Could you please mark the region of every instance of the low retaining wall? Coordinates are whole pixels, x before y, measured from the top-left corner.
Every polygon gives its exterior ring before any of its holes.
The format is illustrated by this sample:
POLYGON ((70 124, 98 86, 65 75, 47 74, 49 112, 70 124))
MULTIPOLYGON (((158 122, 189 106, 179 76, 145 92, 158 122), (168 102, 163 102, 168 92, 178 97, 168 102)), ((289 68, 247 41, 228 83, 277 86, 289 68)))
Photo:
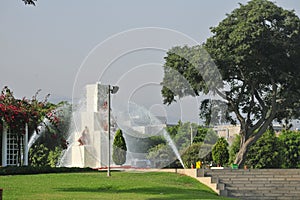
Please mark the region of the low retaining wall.
POLYGON ((134 171, 151 172, 168 172, 181 174, 189 176, 198 180, 198 181, 212 189, 213 191, 220 195, 221 194, 219 189, 217 189, 217 184, 211 182, 211 177, 200 177, 198 176, 199 172, 198 171, 200 170, 194 169, 132 169, 130 170, 125 170, 128 171, 134 171))
POLYGON ((295 199, 300 200, 300 169, 229 169, 160 169, 140 169, 137 171, 143 171, 147 172, 151 171, 158 172, 169 172, 183 174, 194 178, 209 187, 218 194, 222 196, 232 197, 246 200, 251 199, 287 199, 285 200, 295 199))
POLYGON ((300 199, 300 169, 249 169, 245 170, 241 169, 208 170, 210 169, 202 170, 202 169, 198 171, 198 176, 206 177, 210 177, 212 183, 216 183, 221 195, 231 197, 242 199, 284 199, 288 200, 293 199, 300 199))

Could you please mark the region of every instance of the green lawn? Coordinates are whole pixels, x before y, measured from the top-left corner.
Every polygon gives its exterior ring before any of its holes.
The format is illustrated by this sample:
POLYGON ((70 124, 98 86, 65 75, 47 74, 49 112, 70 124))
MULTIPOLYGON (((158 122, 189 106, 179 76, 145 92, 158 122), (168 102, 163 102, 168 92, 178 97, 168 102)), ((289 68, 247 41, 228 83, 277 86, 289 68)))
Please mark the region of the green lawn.
POLYGON ((158 172, 145 173, 123 172, 113 172, 111 177, 107 177, 105 172, 93 172, 89 173, 68 173, 50 174, 28 175, 0 176, 0 188, 3 188, 3 200, 22 199, 48 199, 107 199, 111 200, 115 199, 119 200, 128 199, 193 199, 226 199, 218 196, 208 188, 192 178, 178 174, 158 172))

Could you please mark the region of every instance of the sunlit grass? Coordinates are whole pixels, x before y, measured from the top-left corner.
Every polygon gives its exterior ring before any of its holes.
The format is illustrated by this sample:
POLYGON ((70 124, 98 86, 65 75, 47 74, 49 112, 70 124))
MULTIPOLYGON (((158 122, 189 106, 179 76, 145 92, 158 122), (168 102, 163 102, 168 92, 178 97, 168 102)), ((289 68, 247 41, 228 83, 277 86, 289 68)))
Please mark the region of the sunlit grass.
POLYGON ((105 172, 92 172, 90 173, 70 173, 50 174, 28 175, 0 176, 0 188, 3 188, 3 199, 75 199, 116 199, 120 200, 127 199, 197 199, 226 199, 216 195, 214 192, 194 179, 189 177, 173 173, 152 172, 146 173, 120 172, 113 172, 111 177, 107 177, 105 172))

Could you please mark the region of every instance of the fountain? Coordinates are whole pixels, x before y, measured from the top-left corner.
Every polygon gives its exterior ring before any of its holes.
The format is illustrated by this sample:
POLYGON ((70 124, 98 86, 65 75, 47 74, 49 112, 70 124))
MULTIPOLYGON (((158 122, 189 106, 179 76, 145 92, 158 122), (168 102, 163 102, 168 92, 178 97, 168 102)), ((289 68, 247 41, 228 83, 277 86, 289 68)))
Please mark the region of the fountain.
POLYGON ((49 121, 46 117, 43 122, 42 124, 41 122, 41 126, 40 124, 37 129, 38 129, 39 132, 38 133, 35 129, 32 135, 29 140, 28 144, 28 148, 29 150, 32 146, 45 131, 45 127, 49 124, 49 121))
MULTIPOLYGON (((86 85, 86 95, 85 102, 83 102, 84 105, 79 106, 79 109, 73 113, 73 118, 71 128, 71 133, 68 139, 69 145, 68 149, 64 151, 58 165, 60 166, 75 167, 84 167, 99 168, 106 167, 108 162, 107 150, 108 142, 108 133, 107 124, 108 120, 107 113, 108 109, 107 105, 108 101, 107 96, 108 86, 106 85, 97 84, 86 85)), ((114 129, 111 132, 113 138, 114 129)))
POLYGON ((167 132, 168 131, 164 131, 163 134, 163 135, 166 140, 168 144, 172 149, 176 156, 176 157, 179 161, 183 167, 184 169, 185 167, 185 166, 182 160, 179 152, 176 146, 170 136, 167 132))
MULTIPOLYGON (((184 165, 177 147, 173 141, 169 134, 166 130, 166 122, 162 121, 155 116, 148 110, 142 106, 138 105, 133 102, 128 102, 128 109, 118 109, 119 112, 116 112, 117 118, 117 122, 118 126, 122 129, 125 134, 125 139, 128 139, 127 135, 137 138, 148 138, 154 136, 158 136, 164 138, 174 154, 174 156, 169 154, 168 158, 164 158, 169 161, 164 165, 166 166, 177 159, 178 159, 184 168, 184 165)), ((132 160, 138 158, 142 160, 146 160, 148 153, 134 153, 128 152, 128 158, 132 160)))
MULTIPOLYGON (((68 139, 69 144, 68 149, 64 151, 60 160, 58 166, 75 167, 80 167, 103 168, 107 167, 108 161, 108 108, 108 85, 102 85, 97 83, 86 86, 86 95, 85 100, 73 114, 71 133, 68 139)), ((111 141, 110 146, 112 146, 115 130, 116 132, 117 127, 122 130, 126 141, 129 139, 128 135, 138 138, 145 138, 153 136, 159 136, 164 137, 168 144, 172 149, 174 153, 181 163, 184 166, 179 153, 175 145, 165 129, 166 124, 153 115, 146 109, 132 102, 128 102, 128 105, 126 109, 113 109, 113 115, 116 117, 111 116, 111 141)), ((132 162, 137 159, 142 160, 146 160, 147 153, 130 152, 128 151, 125 165, 132 165, 132 162)))

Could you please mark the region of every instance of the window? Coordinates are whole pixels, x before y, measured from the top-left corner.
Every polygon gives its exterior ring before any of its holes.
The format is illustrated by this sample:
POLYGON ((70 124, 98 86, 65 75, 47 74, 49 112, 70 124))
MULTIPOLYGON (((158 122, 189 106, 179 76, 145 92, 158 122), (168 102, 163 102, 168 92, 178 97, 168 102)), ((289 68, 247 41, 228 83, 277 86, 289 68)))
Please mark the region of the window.
MULTIPOLYGON (((8 130, 7 137, 7 165, 10 166, 16 166, 18 163, 18 150, 19 152, 18 146, 18 142, 16 134, 12 133, 9 131, 8 130)), ((21 150, 23 145, 22 144, 22 139, 21 142, 21 150)))

